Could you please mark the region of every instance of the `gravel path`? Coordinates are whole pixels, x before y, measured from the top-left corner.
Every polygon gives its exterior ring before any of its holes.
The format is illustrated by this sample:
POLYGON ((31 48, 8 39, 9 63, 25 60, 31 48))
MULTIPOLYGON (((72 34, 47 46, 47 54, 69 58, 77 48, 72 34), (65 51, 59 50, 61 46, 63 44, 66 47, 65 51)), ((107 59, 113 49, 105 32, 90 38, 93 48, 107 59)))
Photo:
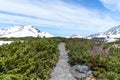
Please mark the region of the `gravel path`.
POLYGON ((63 43, 62 42, 59 46, 60 54, 58 62, 56 65, 56 67, 54 67, 54 69, 52 73, 51 72, 51 76, 50 80, 76 80, 72 75, 69 70, 70 68, 68 61, 69 59, 68 60, 68 55, 65 49, 65 44, 63 43))

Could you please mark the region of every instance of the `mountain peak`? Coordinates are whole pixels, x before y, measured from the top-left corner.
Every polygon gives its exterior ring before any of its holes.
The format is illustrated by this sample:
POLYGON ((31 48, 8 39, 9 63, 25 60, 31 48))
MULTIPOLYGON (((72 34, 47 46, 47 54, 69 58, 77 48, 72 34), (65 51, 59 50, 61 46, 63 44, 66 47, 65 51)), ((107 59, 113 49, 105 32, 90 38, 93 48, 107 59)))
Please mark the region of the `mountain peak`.
POLYGON ((84 37, 78 34, 75 34, 70 37, 72 38, 82 38, 84 37))
POLYGON ((49 33, 47 33, 47 34, 42 32, 38 29, 33 26, 29 25, 30 26, 18 26, 10 27, 2 29, 0 29, 0 37, 31 37, 29 36, 34 37, 39 37, 37 36, 42 37, 52 37, 54 36, 49 33))
POLYGON ((118 40, 116 39, 119 38, 120 38, 120 25, 113 27, 107 31, 105 32, 94 34, 91 35, 86 38, 91 38, 89 39, 96 37, 102 37, 107 38, 108 36, 108 41, 112 39, 118 40))
POLYGON ((115 35, 120 34, 120 25, 118 26, 116 26, 112 28, 105 32, 103 33, 106 35, 115 35))

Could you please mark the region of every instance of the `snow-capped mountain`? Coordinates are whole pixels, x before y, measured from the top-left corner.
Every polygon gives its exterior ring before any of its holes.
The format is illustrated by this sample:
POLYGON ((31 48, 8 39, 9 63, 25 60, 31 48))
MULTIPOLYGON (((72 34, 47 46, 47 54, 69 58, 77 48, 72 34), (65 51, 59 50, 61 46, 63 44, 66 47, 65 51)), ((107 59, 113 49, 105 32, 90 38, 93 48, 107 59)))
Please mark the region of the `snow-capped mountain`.
POLYGON ((116 26, 108 30, 108 31, 95 34, 93 34, 87 37, 95 38, 93 37, 104 37, 108 38, 106 37, 111 38, 120 38, 120 25, 118 26, 116 26))
POLYGON ((71 38, 84 38, 82 36, 78 34, 75 34, 70 37, 71 38))
POLYGON ((11 27, 0 29, 0 37, 9 37, 7 38, 12 37, 43 37, 41 38, 45 37, 47 38, 50 37, 55 37, 53 35, 47 32, 42 32, 36 28, 35 28, 32 26, 13 26, 15 27, 11 27))
POLYGON ((71 36, 61 36, 64 38, 84 38, 84 37, 78 34, 74 34, 71 36))
POLYGON ((120 25, 118 26, 116 26, 112 28, 105 32, 104 31, 104 35, 116 35, 120 34, 120 25))

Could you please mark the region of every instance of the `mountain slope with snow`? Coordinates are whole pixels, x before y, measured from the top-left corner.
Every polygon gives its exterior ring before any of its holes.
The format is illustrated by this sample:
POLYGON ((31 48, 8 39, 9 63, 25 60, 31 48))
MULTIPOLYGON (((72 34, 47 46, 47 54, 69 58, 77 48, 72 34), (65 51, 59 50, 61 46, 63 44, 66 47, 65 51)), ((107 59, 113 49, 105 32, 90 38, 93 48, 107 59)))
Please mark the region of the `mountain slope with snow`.
POLYGON ((41 38, 45 37, 47 38, 50 37, 55 37, 53 35, 47 32, 41 32, 41 31, 37 29, 32 26, 17 26, 13 27, 10 27, 2 29, 0 29, 0 37, 8 37, 6 38, 15 37, 43 37, 41 38))
POLYGON ((84 37, 78 34, 75 34, 70 37, 71 38, 82 38, 84 37))
POLYGON ((87 39, 98 38, 105 38, 107 42, 113 42, 119 39, 120 39, 120 25, 118 26, 116 26, 108 30, 108 31, 95 34, 93 34, 89 36, 87 36, 87 39))
POLYGON ((120 25, 118 26, 116 26, 112 28, 105 32, 103 33, 106 35, 116 35, 120 34, 120 25))
POLYGON ((95 38, 93 37, 104 37, 108 38, 106 37, 113 38, 120 38, 120 25, 118 26, 116 26, 112 28, 105 32, 94 34, 93 34, 87 37, 95 38))

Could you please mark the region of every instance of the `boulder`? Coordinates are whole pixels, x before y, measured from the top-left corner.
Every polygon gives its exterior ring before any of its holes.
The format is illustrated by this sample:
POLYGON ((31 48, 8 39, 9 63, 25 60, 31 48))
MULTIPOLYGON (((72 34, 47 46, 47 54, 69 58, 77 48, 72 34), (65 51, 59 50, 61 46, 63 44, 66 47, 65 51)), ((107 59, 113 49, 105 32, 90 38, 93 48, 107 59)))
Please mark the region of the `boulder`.
POLYGON ((74 65, 76 66, 72 66, 70 70, 70 71, 74 77, 78 80, 83 80, 91 75, 92 75, 92 71, 89 69, 87 65, 74 65))

